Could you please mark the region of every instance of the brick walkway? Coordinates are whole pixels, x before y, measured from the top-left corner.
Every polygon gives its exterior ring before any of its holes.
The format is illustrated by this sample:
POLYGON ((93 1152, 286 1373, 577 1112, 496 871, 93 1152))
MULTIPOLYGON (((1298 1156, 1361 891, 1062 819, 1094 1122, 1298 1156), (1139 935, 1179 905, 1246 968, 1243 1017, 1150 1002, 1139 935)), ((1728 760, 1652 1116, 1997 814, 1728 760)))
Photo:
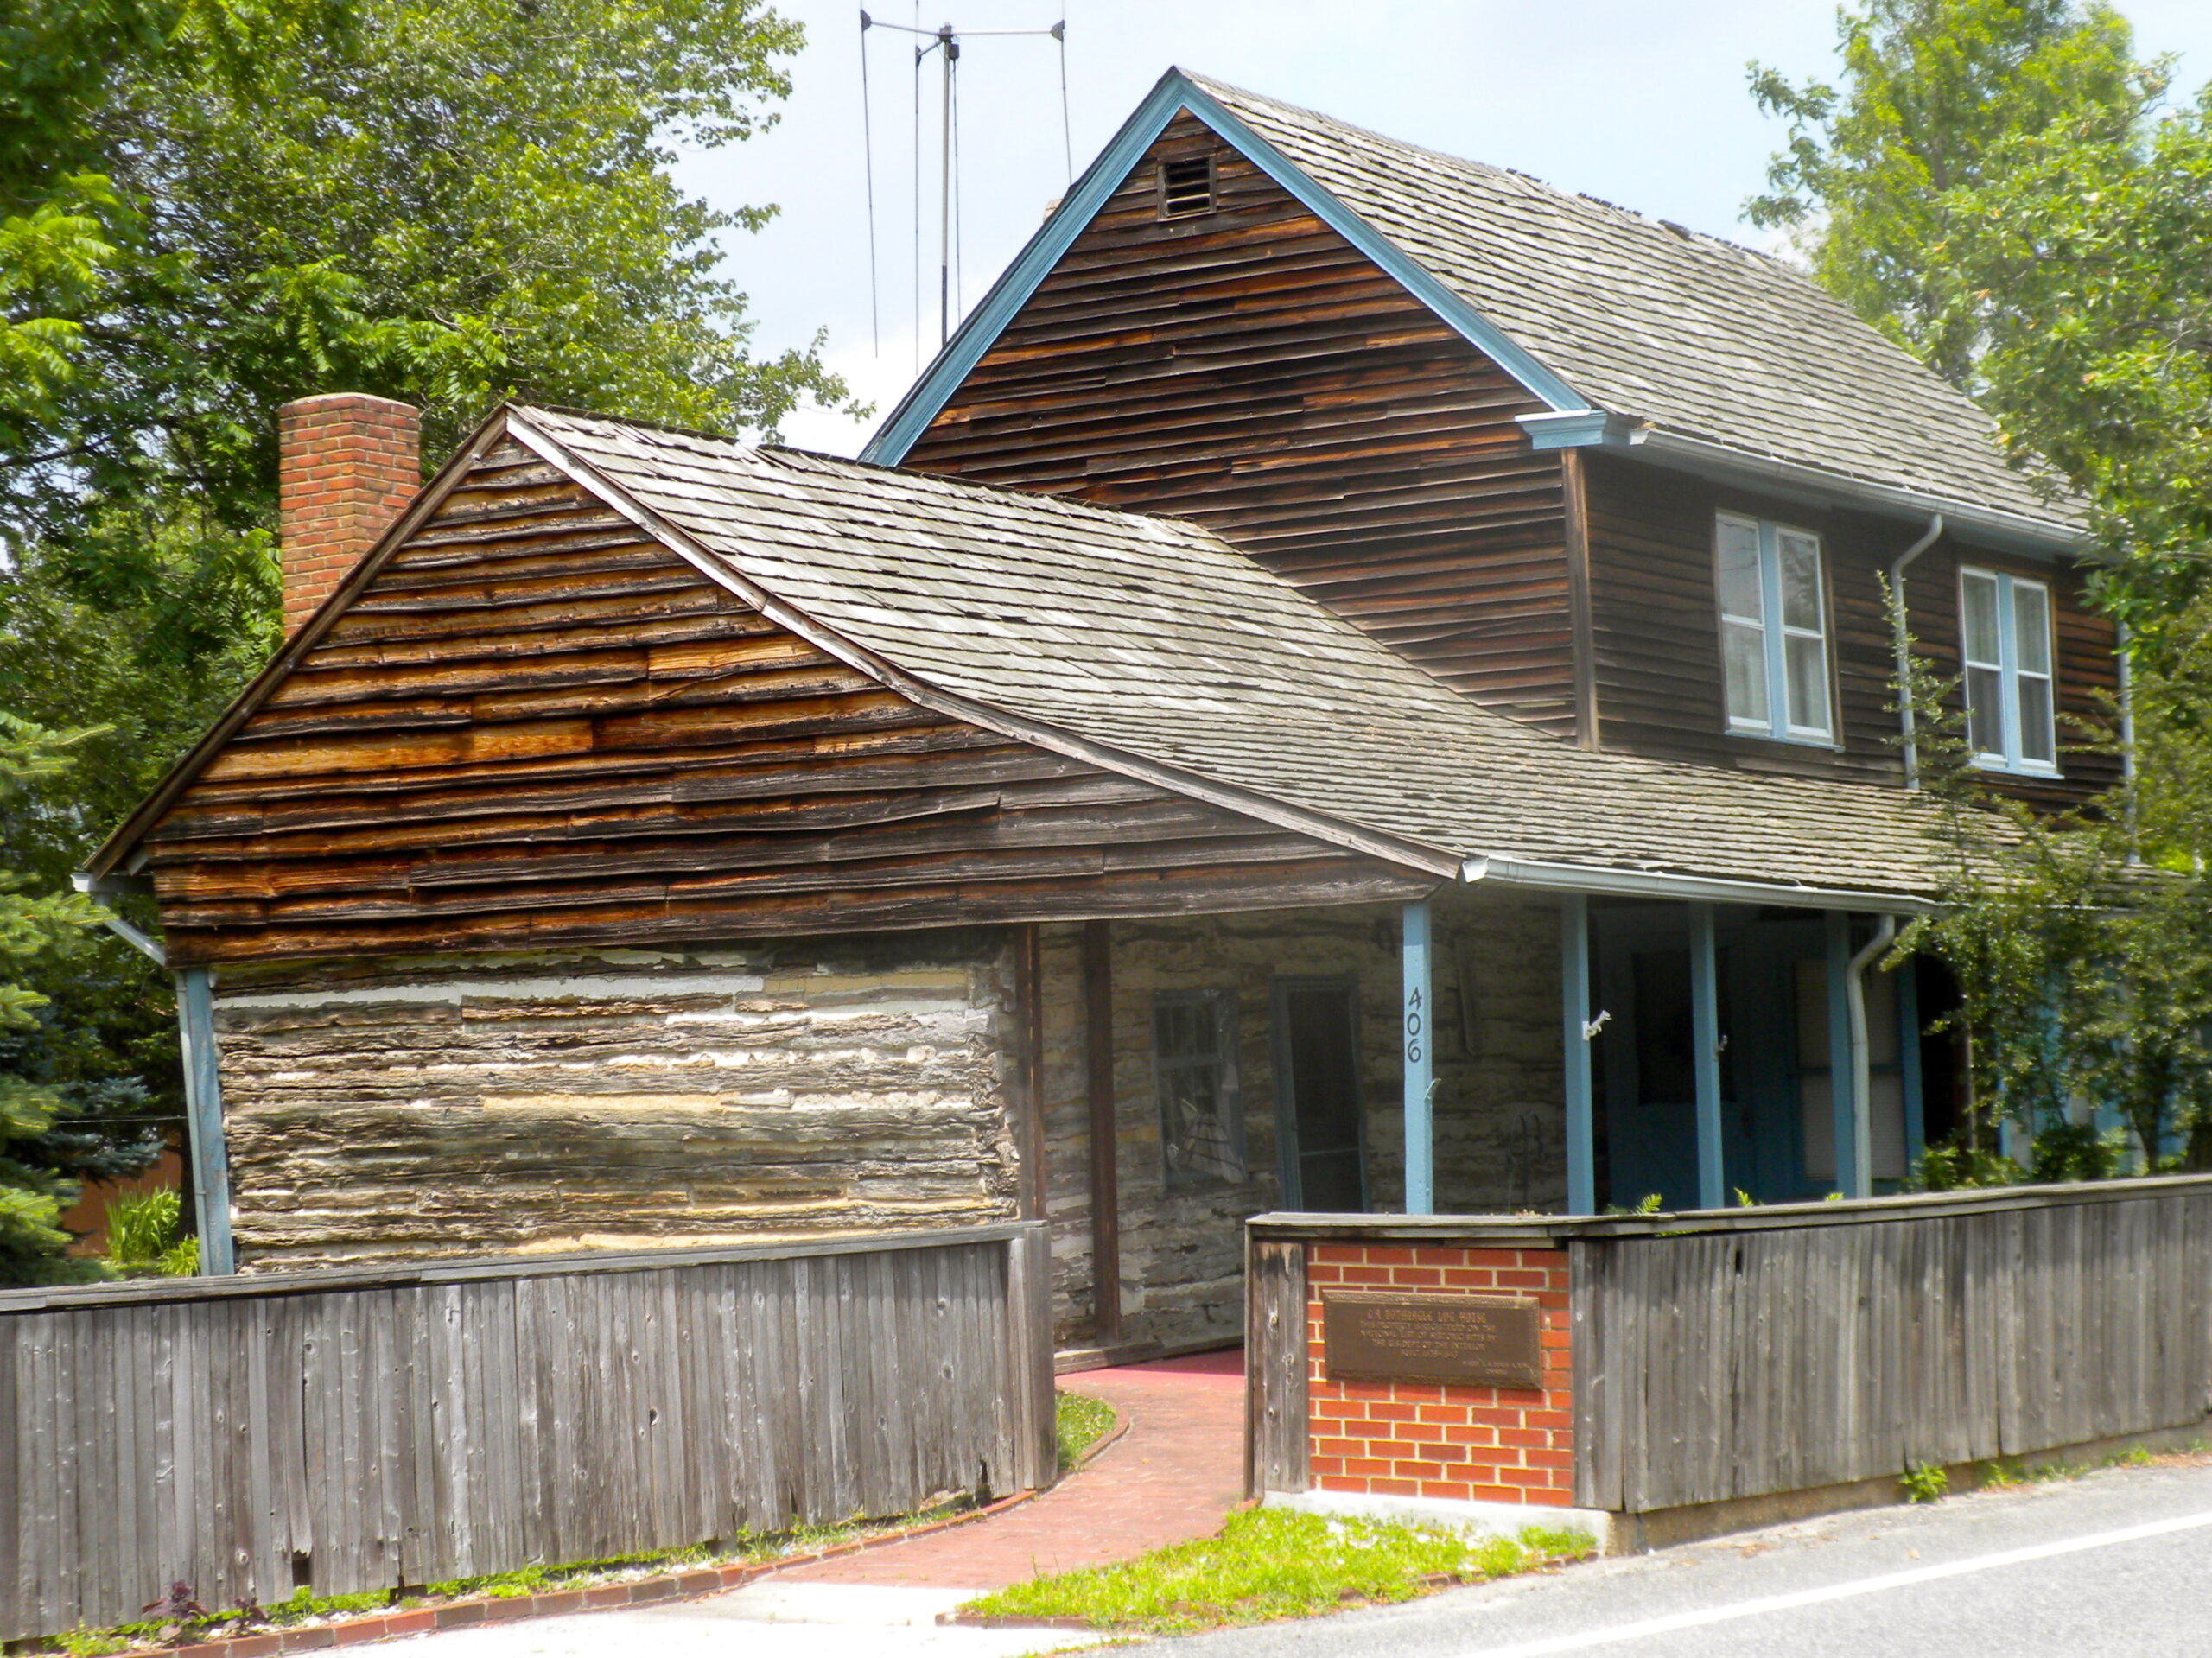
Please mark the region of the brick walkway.
POLYGON ((1112 1401, 1129 1420, 1124 1435, 1048 1493, 1002 1515, 915 1540, 777 1573, 776 1583, 833 1583, 988 1590, 1049 1572, 1125 1559, 1174 1541, 1211 1534, 1243 1496, 1243 1382, 1241 1353, 1235 1350, 1075 1374, 1060 1379, 1061 1388, 1112 1401))

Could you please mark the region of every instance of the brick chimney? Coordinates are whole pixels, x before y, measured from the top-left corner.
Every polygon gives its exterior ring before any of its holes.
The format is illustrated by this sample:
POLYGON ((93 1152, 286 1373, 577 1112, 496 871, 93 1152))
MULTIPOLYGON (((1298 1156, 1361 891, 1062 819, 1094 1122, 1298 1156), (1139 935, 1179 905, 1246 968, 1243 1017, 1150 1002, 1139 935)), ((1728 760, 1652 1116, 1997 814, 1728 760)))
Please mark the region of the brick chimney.
POLYGON ((420 486, 419 411, 407 404, 360 393, 330 393, 297 400, 280 408, 279 536, 284 632, 289 635, 316 608, 404 509, 420 486))

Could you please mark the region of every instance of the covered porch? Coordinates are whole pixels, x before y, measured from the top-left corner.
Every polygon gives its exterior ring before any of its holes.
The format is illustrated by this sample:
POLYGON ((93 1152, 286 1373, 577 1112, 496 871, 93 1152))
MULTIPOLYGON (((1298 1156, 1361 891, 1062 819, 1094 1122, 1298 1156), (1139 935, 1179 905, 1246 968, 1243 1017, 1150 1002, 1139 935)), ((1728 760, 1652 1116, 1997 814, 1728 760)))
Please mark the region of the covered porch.
POLYGON ((1942 975, 1923 962, 1879 970, 1902 916, 1715 883, 1680 896, 1577 869, 1556 886, 1522 867, 1509 878, 1453 881, 1414 901, 1043 925, 1027 931, 1022 967, 1039 1009, 1033 1058, 1046 1212, 1054 1226, 1056 1335, 1063 1350, 1101 1356, 1234 1343, 1242 1335, 1242 1222, 1263 1211, 1589 1215, 1656 1198, 1668 1210, 1896 1191, 1923 1144, 1948 1131, 1955 1072, 1949 1041, 1920 1034, 1949 993, 1942 975))

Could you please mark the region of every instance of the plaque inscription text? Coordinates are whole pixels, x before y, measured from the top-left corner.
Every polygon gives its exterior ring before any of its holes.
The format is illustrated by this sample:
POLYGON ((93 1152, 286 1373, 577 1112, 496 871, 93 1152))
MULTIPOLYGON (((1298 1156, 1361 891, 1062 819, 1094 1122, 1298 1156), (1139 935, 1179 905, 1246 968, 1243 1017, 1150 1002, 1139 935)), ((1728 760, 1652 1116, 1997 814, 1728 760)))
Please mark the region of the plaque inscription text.
POLYGON ((1330 1379, 1425 1382, 1516 1389, 1542 1389, 1541 1311, 1535 1298, 1374 1291, 1322 1291, 1325 1364, 1330 1379))

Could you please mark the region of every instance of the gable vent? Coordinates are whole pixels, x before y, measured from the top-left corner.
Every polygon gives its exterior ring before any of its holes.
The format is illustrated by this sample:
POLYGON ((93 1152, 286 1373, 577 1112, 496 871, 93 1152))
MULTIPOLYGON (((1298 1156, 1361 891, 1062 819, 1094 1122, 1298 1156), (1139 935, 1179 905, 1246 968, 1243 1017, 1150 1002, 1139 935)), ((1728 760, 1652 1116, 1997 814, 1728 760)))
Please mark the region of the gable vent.
POLYGON ((1171 219, 1196 216, 1214 211, 1215 175, 1213 158, 1210 156, 1190 159, 1163 162, 1160 167, 1160 218, 1171 219))

